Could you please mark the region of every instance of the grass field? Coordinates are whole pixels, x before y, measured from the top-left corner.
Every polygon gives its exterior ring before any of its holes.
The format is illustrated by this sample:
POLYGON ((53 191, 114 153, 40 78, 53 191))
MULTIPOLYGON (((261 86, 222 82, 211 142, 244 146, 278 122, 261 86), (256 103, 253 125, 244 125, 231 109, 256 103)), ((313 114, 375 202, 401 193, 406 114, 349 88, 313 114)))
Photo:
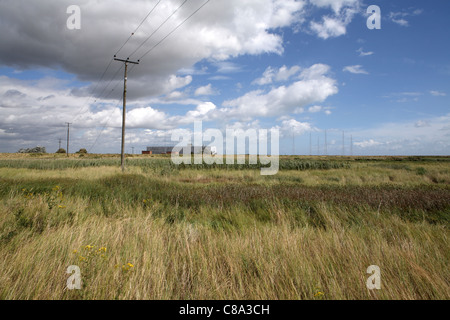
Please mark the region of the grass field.
POLYGON ((127 173, 121 173, 117 156, 96 155, 76 156, 2 154, 0 160, 0 299, 330 299, 450 299, 449 244, 450 202, 450 157, 282 157, 278 175, 261 177, 258 165, 176 167, 165 157, 131 156, 127 161, 127 173), (68 290, 65 283, 70 275, 65 272, 70 264, 81 267, 82 290, 68 290), (367 267, 377 264, 381 271, 381 290, 367 290, 367 267))

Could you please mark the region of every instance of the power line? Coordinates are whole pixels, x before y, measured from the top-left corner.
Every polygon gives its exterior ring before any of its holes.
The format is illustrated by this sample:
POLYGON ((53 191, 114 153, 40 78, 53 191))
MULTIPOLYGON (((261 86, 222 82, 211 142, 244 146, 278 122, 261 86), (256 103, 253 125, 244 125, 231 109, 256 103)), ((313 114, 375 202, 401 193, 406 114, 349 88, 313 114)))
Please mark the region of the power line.
MULTIPOLYGON (((119 99, 118 103, 116 105, 111 111, 111 112, 106 120, 105 124, 102 128, 102 129, 98 135, 92 146, 89 149, 89 153, 90 153, 97 143, 99 139, 107 127, 111 118, 115 111, 123 101, 123 97, 122 95, 119 99)), ((132 72, 135 66, 134 63, 131 67, 129 72, 127 73, 129 74, 132 72)), ((117 87, 119 83, 115 86, 117 87)))
POLYGON ((112 110, 110 114, 106 120, 105 124, 102 128, 102 129, 96 138, 94 142, 88 150, 90 151, 88 151, 90 154, 92 150, 97 143, 99 139, 107 127, 111 118, 114 113, 114 112, 118 106, 119 106, 122 101, 122 99, 120 99, 116 105, 112 110))
MULTIPOLYGON (((88 103, 95 95, 95 93, 100 84, 104 78, 111 65, 114 60, 115 59, 111 58, 106 68, 103 72, 100 78, 97 82, 93 90, 91 95, 88 98, 84 104, 84 105, 78 112, 75 117, 73 121, 75 121, 83 111, 87 106, 88 108, 88 103)), ((117 52, 116 55, 122 50, 129 41, 136 33, 148 18, 154 11, 160 3, 163 0, 159 0, 137 27, 134 32, 132 32, 128 39, 124 42, 117 52)), ((98 97, 94 102, 95 103, 101 96, 106 90, 119 71, 123 66, 121 66, 121 67, 113 76, 111 80, 106 86, 98 97)))
POLYGON ((163 0, 159 0, 151 10, 146 16, 135 30, 131 34, 127 40, 125 42, 119 49, 116 53, 115 55, 116 57, 123 48, 136 33, 140 28, 143 24, 153 12, 160 3, 163 0))
POLYGON ((153 31, 148 38, 132 52, 129 56, 130 57, 134 55, 157 31, 159 31, 161 27, 165 25, 170 18, 175 15, 177 11, 187 3, 187 0, 183 0, 185 1, 178 7, 172 13, 169 17, 165 19, 165 21, 158 26, 158 28, 153 31))
MULTIPOLYGON (((211 1, 208 0, 203 4, 190 15, 180 23, 176 27, 157 43, 144 54, 138 61, 149 54, 157 47, 176 31, 198 12, 207 4, 211 1)), ((114 108, 107 121, 105 125, 99 134, 91 147, 91 150, 95 146, 98 140, 106 128, 112 115, 115 108, 114 108)), ((123 66, 118 70, 116 72, 102 92, 101 95, 105 92, 107 87, 109 86, 123 66)), ((130 56, 132 55, 145 44, 152 35, 162 27, 162 24, 157 30, 150 35, 144 43, 139 46, 130 56)), ((169 16, 170 17, 166 19, 167 21, 188 1, 186 0, 176 9, 176 11, 169 16)), ((113 58, 109 63, 101 78, 102 80, 105 76, 107 71, 111 65, 113 58)), ((123 48, 129 41, 131 37, 129 37, 121 47, 118 52, 123 49, 123 48)), ((134 64, 128 72, 128 75, 131 74, 134 68, 134 64)), ((119 83, 108 93, 108 97, 115 89, 119 83)), ((151 13, 151 11, 144 20, 145 21, 151 13)), ((143 22, 142 21, 138 28, 142 26, 143 22)), ((123 98, 121 101, 125 103, 123 98)), ((165 21, 163 24, 167 23, 165 21)), ((121 103, 119 102, 117 106, 121 103)), ((98 87, 98 83, 96 87, 98 87)))
POLYGON ((193 16, 198 12, 207 4, 211 1, 209 0, 208 0, 196 10, 189 16, 184 20, 168 34, 143 55, 137 60, 141 60, 151 52, 157 47, 171 35, 177 30, 193 16))

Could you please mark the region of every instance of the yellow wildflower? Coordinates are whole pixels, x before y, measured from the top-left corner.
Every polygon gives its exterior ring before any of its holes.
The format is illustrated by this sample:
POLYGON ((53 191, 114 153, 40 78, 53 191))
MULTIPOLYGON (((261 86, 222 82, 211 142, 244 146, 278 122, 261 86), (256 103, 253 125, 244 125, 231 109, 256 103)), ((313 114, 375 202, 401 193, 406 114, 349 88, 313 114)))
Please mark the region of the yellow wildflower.
POLYGON ((319 291, 313 296, 318 297, 322 296, 325 294, 323 292, 319 291))

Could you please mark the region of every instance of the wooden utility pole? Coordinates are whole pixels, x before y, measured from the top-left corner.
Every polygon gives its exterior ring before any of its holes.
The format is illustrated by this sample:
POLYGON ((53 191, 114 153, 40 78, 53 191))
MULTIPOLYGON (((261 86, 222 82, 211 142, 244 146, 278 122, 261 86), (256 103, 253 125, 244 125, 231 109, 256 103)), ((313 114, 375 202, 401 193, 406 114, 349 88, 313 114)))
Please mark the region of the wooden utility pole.
POLYGON ((132 61, 128 58, 125 60, 116 58, 116 56, 114 56, 114 60, 116 61, 123 62, 125 67, 124 76, 124 81, 123 102, 123 112, 122 127, 122 131, 121 160, 121 164, 122 172, 126 171, 125 170, 125 134, 126 114, 126 106, 127 84, 127 73, 128 65, 129 63, 134 64, 139 64, 139 60, 136 62, 132 61))
POLYGON ((70 130, 70 125, 73 123, 70 123, 66 122, 67 126, 67 149, 66 154, 67 152, 67 157, 69 157, 69 146, 70 130))

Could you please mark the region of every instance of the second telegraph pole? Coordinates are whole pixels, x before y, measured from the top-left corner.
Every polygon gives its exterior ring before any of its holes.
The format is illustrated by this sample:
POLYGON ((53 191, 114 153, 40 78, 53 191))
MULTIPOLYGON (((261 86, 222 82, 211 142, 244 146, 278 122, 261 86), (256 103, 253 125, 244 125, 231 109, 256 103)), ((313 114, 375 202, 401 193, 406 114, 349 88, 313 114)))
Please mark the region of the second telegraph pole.
POLYGON ((136 62, 132 61, 128 58, 125 60, 114 57, 114 60, 117 61, 123 62, 125 67, 124 78, 124 82, 123 103, 123 109, 122 130, 122 135, 121 156, 121 164, 122 172, 126 171, 125 170, 125 152, 124 154, 125 146, 125 135, 126 113, 126 105, 127 83, 127 73, 128 65, 129 63, 134 64, 139 64, 139 60, 136 62))

